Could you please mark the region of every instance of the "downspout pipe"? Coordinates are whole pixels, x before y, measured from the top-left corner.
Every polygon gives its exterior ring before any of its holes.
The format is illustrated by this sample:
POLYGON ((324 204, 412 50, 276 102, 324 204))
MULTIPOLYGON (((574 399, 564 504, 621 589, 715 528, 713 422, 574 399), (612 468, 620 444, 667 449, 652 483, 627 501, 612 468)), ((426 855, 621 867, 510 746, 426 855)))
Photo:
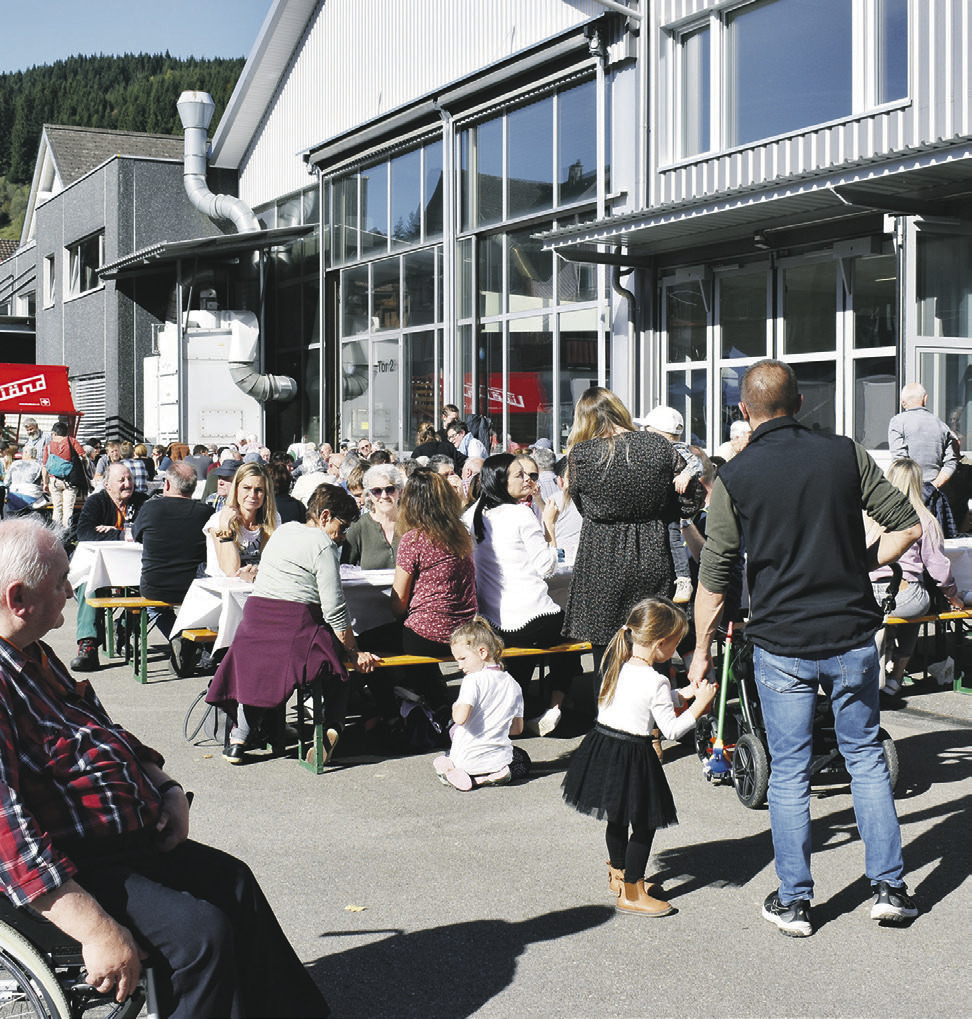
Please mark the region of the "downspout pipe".
POLYGON ((246 203, 237 197, 221 194, 215 194, 209 189, 206 177, 208 157, 208 130, 216 105, 209 93, 194 91, 185 91, 176 104, 184 129, 184 186, 192 205, 210 219, 232 222, 239 234, 261 230, 258 219, 246 203))

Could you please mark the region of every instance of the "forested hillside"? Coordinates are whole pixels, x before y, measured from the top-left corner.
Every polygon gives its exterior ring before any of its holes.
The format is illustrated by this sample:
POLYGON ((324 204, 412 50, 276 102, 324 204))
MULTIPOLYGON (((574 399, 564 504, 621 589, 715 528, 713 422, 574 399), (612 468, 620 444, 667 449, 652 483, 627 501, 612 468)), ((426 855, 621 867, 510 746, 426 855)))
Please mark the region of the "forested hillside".
POLYGON ((210 131, 215 129, 243 66, 244 59, 178 60, 166 54, 109 56, 77 56, 26 71, 0 74, 0 238, 19 238, 24 208, 37 154, 41 127, 45 123, 180 135, 182 130, 175 103, 183 90, 200 90, 210 92, 217 106, 210 131))

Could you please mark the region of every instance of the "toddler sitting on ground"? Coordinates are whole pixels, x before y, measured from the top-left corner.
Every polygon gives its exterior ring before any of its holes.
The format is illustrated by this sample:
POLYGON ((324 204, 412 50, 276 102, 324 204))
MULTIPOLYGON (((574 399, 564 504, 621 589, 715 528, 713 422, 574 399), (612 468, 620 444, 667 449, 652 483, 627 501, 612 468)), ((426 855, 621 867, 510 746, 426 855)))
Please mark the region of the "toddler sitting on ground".
POLYGON ((464 675, 452 713, 454 724, 450 732, 452 743, 449 755, 437 757, 432 763, 440 781, 463 792, 484 785, 501 785, 526 775, 530 765, 530 758, 522 748, 513 746, 510 737, 523 731, 523 699, 521 687, 502 667, 503 642, 484 618, 477 617, 456 629, 451 636, 452 653, 464 675))

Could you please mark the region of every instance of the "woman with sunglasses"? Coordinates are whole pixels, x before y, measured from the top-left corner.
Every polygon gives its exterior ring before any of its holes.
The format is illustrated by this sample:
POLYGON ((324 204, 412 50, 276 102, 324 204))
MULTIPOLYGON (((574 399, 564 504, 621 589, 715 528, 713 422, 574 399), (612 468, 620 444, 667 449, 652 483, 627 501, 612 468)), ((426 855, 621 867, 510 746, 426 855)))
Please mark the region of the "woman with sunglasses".
POLYGON ((535 460, 528 454, 521 453, 516 454, 517 460, 521 465, 526 476, 525 480, 529 482, 529 491, 527 495, 522 501, 531 508, 538 521, 542 523, 545 503, 540 492, 539 483, 539 467, 535 460))
POLYGON ((366 513, 350 528, 342 552, 341 562, 360 566, 364 570, 394 569, 398 544, 396 533, 400 496, 404 482, 402 475, 398 468, 390 464, 381 464, 372 467, 366 472, 363 478, 366 513))
POLYGON ((253 736, 270 710, 284 705, 296 687, 323 674, 326 755, 328 760, 343 729, 348 697, 348 668, 365 673, 372 672, 377 657, 359 648, 349 621, 340 575, 338 547, 350 525, 358 518, 359 510, 353 498, 339 486, 323 484, 309 497, 305 523, 291 522, 278 526, 264 550, 253 593, 244 606, 243 619, 207 693, 207 702, 219 706, 237 721, 224 745, 223 755, 231 764, 243 763, 247 750, 257 743, 253 736))

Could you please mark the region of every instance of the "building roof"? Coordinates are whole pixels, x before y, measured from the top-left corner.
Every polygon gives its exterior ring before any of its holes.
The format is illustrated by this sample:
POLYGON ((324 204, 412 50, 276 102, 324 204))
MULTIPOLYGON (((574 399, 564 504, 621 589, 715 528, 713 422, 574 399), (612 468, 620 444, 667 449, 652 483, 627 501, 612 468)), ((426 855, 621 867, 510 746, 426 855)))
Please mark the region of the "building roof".
POLYGON ((67 186, 113 157, 119 155, 135 157, 182 159, 184 142, 182 135, 176 136, 57 125, 44 125, 44 130, 63 186, 67 186))
POLYGON ((19 242, 17 240, 9 239, 0 239, 0 262, 10 257, 16 251, 19 246, 19 242))
POLYGON ((20 243, 23 247, 35 237, 35 215, 37 207, 81 178, 115 157, 170 159, 183 159, 184 139, 178 136, 45 124, 43 128, 20 243))

